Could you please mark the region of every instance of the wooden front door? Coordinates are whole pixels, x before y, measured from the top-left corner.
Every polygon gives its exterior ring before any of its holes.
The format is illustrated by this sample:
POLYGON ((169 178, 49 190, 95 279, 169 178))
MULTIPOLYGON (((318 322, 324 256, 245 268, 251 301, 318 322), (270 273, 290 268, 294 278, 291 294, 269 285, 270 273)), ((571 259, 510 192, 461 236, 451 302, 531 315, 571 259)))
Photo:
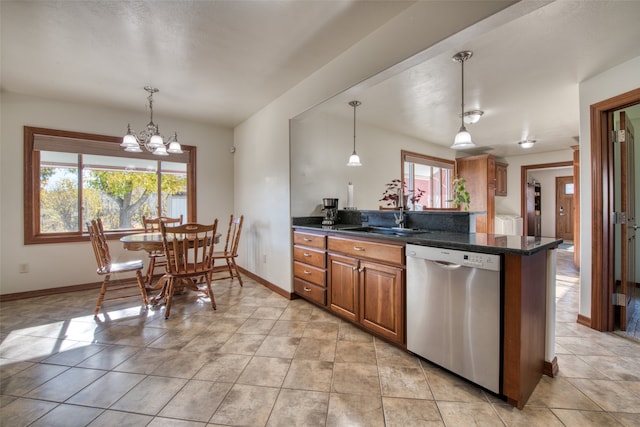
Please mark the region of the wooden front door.
POLYGON ((620 240, 621 286, 620 293, 624 295, 624 301, 621 305, 620 316, 620 329, 625 331, 632 316, 636 297, 635 274, 635 251, 636 241, 635 200, 634 133, 635 132, 631 123, 624 111, 620 113, 620 130, 618 138, 620 147, 620 207, 626 216, 620 223, 620 240))
POLYGON ((556 189, 556 212, 555 216, 556 232, 556 237, 568 241, 573 241, 574 239, 573 217, 574 213, 574 181, 572 176, 565 176, 563 177, 556 177, 555 183, 556 189))

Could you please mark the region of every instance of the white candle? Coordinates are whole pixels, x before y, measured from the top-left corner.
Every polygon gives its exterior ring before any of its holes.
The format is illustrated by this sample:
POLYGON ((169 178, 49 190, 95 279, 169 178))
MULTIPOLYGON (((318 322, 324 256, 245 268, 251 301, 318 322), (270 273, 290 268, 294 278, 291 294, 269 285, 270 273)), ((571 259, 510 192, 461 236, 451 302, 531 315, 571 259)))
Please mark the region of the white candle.
POLYGON ((353 185, 350 181, 348 185, 347 205, 349 208, 353 207, 353 185))

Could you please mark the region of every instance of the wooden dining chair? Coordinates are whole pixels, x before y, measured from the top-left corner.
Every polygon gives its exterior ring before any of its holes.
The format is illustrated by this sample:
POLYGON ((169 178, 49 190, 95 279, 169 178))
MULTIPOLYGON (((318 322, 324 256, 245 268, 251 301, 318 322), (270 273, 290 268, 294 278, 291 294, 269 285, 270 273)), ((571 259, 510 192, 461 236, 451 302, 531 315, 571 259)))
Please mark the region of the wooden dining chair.
POLYGON ((213 251, 218 222, 217 218, 212 225, 206 225, 191 223, 175 226, 169 226, 162 222, 160 224, 166 261, 166 274, 167 282, 165 295, 166 301, 165 318, 169 318, 176 281, 189 281, 189 287, 197 286, 192 279, 205 277, 207 288, 212 308, 216 309, 214 294, 211 287, 211 271, 213 267, 213 251))
MULTIPOLYGON (((183 223, 183 214, 178 217, 165 217, 165 216, 154 218, 150 218, 142 217, 144 229, 146 233, 155 232, 160 232, 160 224, 161 222, 172 225, 179 225, 183 223)), ((164 255, 164 250, 161 251, 151 251, 147 252, 149 257, 149 262, 146 274, 145 275, 145 281, 150 288, 156 267, 166 267, 166 259, 164 255)))
POLYGON ((149 303, 142 275, 144 264, 142 260, 134 260, 125 262, 113 263, 111 257, 106 237, 104 231, 102 222, 100 218, 86 223, 97 264, 97 273, 104 276, 96 306, 94 312, 94 316, 97 316, 104 302, 141 296, 146 307, 149 303), (135 271, 135 277, 123 278, 114 283, 110 281, 112 274, 129 273, 135 271), (107 289, 115 295, 106 299, 107 289), (137 288, 137 292, 132 292, 133 288, 137 288))
POLYGON ((216 251, 213 253, 214 265, 216 260, 225 260, 229 274, 228 276, 218 277, 215 279, 224 279, 237 277, 240 286, 243 286, 242 279, 237 265, 235 259, 238 255, 238 249, 239 241, 243 224, 243 215, 238 217, 231 214, 224 249, 223 251, 216 251))

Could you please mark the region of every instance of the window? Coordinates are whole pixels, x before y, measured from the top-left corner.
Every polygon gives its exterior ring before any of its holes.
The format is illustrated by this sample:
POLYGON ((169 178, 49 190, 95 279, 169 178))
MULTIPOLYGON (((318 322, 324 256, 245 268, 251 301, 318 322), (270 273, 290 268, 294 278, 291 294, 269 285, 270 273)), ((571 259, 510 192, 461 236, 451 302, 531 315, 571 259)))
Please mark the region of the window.
POLYGON ((443 209, 452 208, 452 205, 447 201, 451 198, 452 190, 452 181, 454 177, 454 161, 442 159, 401 150, 401 166, 407 193, 409 194, 409 208, 413 210, 436 209, 443 209))
POLYGON ((101 217, 107 233, 116 237, 131 231, 143 229, 142 217, 175 216, 183 215, 190 221, 195 221, 195 163, 196 147, 182 146, 184 153, 160 158, 149 153, 126 153, 119 146, 122 138, 38 128, 24 127, 25 244, 54 243, 86 240, 87 235, 84 229, 87 221, 101 217))

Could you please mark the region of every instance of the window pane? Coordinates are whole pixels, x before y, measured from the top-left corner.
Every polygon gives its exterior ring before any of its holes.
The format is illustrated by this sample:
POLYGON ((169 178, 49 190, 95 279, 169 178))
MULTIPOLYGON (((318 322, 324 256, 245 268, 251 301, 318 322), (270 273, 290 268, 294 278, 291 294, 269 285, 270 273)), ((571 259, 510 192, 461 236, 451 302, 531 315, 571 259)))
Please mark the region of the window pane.
POLYGON ((425 207, 433 207, 432 180, 432 167, 417 163, 414 165, 414 185, 412 189, 415 199, 413 200, 413 204, 416 210, 421 210, 425 207), (420 189, 424 192, 421 197, 417 198, 421 193, 420 189))
POLYGON ((565 184, 565 194, 568 195, 573 195, 574 193, 574 184, 572 183, 569 183, 565 184))
POLYGON ((105 230, 117 230, 137 228, 142 228, 142 216, 153 217, 157 216, 157 177, 156 173, 157 161, 139 159, 89 155, 84 156, 83 181, 84 190, 83 197, 84 215, 89 219, 101 216, 105 230))
POLYGON ((41 152, 40 173, 40 229, 42 233, 58 233, 79 231, 78 202, 78 155, 70 153, 41 152))
POLYGON ((161 191, 161 215, 176 218, 183 214, 183 218, 187 218, 187 173, 186 164, 167 162, 162 162, 161 167, 162 174, 161 179, 162 184, 161 191))

